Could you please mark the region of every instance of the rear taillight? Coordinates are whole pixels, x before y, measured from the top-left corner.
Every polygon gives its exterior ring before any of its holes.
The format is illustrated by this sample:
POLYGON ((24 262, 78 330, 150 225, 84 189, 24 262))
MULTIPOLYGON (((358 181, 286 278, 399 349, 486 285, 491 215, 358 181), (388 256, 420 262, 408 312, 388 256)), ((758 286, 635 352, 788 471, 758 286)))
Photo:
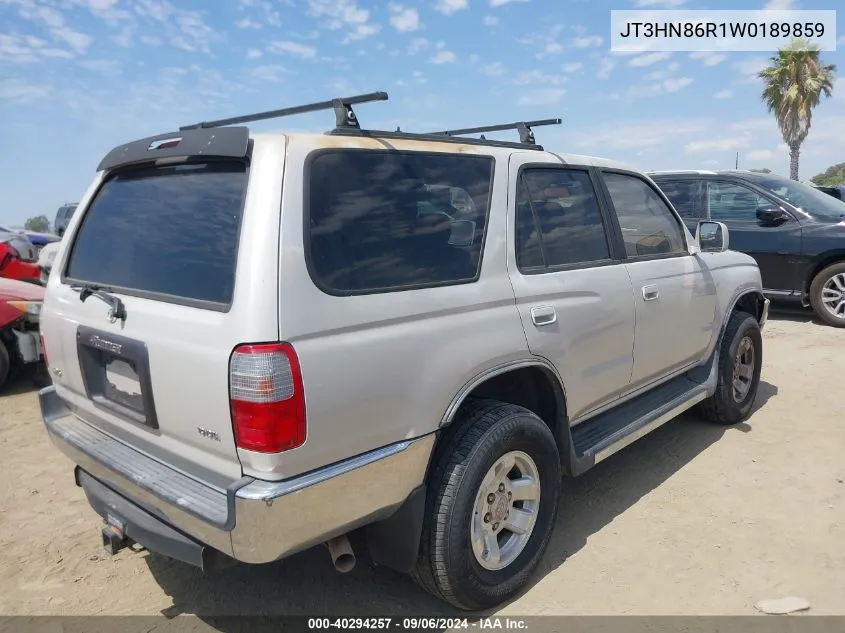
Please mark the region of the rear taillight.
POLYGON ((306 432, 305 406, 300 367, 296 354, 292 346, 286 343, 240 345, 234 350, 230 362, 230 402, 235 441, 238 448, 264 453, 275 453, 298 447, 304 443, 306 432))

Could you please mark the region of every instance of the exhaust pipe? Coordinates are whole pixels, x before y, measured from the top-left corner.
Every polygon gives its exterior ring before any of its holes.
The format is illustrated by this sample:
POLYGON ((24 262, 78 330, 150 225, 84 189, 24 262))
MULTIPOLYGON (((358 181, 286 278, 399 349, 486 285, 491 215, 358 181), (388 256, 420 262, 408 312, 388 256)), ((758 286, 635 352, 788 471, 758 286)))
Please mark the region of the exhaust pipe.
POLYGON ((341 573, 348 573, 356 566, 356 558, 350 543, 346 535, 342 535, 325 542, 325 545, 329 551, 334 566, 337 571, 341 573))

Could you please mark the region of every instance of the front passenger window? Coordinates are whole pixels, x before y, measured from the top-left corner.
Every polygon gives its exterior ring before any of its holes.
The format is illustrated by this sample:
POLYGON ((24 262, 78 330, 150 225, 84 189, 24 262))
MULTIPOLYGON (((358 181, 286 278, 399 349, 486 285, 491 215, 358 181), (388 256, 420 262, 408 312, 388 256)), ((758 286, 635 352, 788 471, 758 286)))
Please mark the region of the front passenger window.
POLYGON ((687 250, 681 226, 675 215, 650 185, 642 179, 627 174, 605 173, 604 177, 609 191, 612 203, 618 217, 628 258, 661 255, 686 254, 687 250))
POLYGON ((707 182, 707 202, 710 219, 720 221, 728 221, 757 222, 756 210, 772 205, 766 199, 747 187, 738 184, 726 182, 707 182))

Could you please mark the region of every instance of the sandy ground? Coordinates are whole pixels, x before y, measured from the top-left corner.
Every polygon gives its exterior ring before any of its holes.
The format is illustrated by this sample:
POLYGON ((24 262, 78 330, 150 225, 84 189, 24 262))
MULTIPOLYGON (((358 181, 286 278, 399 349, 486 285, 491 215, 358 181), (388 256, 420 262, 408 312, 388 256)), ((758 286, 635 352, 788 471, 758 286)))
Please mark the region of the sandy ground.
MULTIPOLYGON (((765 331, 764 367, 756 411, 747 425, 725 430, 682 416, 614 456, 580 478, 566 482, 557 527, 534 587, 520 599, 502 609, 501 615, 554 614, 753 614, 756 601, 795 594, 812 602, 811 614, 845 614, 845 427, 842 416, 845 333, 816 323, 805 313, 774 313, 765 331)), ((107 558, 99 542, 99 522, 73 481, 71 463, 53 448, 42 429, 32 380, 18 380, 0 399, 0 614, 197 614, 204 616, 231 614, 453 614, 447 607, 418 590, 409 578, 370 565, 363 553, 355 570, 346 576, 334 572, 322 547, 273 565, 234 567, 207 578, 192 568, 143 552, 125 551, 107 558)))

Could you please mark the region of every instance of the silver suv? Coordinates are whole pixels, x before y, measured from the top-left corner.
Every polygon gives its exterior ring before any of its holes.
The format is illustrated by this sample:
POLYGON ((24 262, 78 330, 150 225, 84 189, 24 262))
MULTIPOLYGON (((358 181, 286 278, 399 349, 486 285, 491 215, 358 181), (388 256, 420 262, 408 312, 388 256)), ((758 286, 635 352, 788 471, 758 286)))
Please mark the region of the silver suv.
POLYGON ((426 590, 465 610, 490 608, 523 591, 543 554, 555 523, 562 475, 575 476, 694 405, 715 424, 735 424, 749 417, 761 375, 761 327, 768 313, 757 266, 749 256, 727 250, 728 230, 718 222, 701 222, 695 239, 648 176, 604 159, 553 153, 536 144, 531 127, 559 120, 421 134, 360 129, 351 105, 388 98, 379 93, 193 126, 117 147, 103 159, 59 249, 40 322, 53 384, 39 393, 44 422, 53 442, 76 463, 75 479, 104 523, 102 542, 113 553, 134 540, 150 550, 205 569, 233 561, 263 564, 325 542, 337 569, 349 571, 357 557, 346 535, 360 527, 373 562, 413 575, 426 590), (242 123, 334 107, 337 127, 325 134, 253 133, 242 123), (519 143, 468 137, 487 130, 519 130, 519 143))

